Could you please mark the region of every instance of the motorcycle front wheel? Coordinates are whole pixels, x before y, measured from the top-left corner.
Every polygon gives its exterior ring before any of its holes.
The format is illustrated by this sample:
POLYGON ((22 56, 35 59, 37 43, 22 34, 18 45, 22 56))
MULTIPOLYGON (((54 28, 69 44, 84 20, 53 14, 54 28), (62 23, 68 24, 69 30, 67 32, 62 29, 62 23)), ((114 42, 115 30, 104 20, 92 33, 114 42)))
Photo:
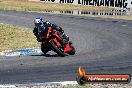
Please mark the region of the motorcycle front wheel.
POLYGON ((62 57, 66 56, 68 55, 64 53, 63 50, 64 49, 58 49, 60 48, 56 45, 55 44, 52 40, 50 43, 50 45, 55 52, 62 57))

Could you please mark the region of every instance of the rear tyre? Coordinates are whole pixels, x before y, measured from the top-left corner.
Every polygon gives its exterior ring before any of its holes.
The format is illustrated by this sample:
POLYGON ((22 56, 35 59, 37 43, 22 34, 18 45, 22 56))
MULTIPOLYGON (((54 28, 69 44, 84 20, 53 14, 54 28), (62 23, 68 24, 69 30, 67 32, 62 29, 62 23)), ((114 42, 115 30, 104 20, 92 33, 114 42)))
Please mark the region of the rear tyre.
POLYGON ((60 49, 59 50, 59 46, 58 48, 52 40, 50 43, 50 44, 52 48, 56 53, 62 57, 63 57, 68 55, 66 54, 60 49))
POLYGON ((75 49, 73 45, 71 43, 70 46, 72 49, 72 51, 67 54, 71 55, 75 55, 76 50, 75 49))

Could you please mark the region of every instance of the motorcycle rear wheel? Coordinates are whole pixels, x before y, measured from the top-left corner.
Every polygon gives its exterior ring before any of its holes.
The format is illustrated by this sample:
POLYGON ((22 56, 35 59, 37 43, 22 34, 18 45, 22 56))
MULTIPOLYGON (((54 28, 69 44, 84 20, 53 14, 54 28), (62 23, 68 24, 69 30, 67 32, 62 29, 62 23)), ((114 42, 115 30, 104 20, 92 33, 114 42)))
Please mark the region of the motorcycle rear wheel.
POLYGON ((73 50, 68 53, 70 55, 75 55, 76 50, 75 49, 73 45, 74 44, 70 44, 70 46, 72 49, 73 50))

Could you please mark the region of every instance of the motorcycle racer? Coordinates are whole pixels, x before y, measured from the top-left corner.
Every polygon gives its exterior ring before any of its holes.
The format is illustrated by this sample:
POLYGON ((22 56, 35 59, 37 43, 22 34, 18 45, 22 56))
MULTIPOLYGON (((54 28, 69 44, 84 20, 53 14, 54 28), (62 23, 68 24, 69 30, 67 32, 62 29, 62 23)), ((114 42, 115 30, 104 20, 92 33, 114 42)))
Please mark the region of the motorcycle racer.
POLYGON ((36 37, 38 42, 43 42, 44 40, 39 36, 44 34, 47 33, 48 27, 51 27, 52 31, 56 30, 59 32, 60 38, 61 36, 63 40, 62 41, 63 46, 64 45, 69 41, 69 37, 65 34, 63 29, 59 26, 58 26, 55 24, 53 24, 47 21, 44 22, 42 18, 40 17, 36 17, 34 21, 34 25, 35 25, 33 32, 36 37))

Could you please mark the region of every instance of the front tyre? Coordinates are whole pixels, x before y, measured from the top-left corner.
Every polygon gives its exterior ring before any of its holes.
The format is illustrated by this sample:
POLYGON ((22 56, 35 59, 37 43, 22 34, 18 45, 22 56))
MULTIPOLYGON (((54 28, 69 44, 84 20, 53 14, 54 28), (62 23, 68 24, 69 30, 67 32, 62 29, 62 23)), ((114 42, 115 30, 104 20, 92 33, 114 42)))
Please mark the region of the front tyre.
POLYGON ((55 52, 59 55, 63 57, 68 55, 66 54, 62 51, 61 52, 61 48, 60 50, 59 47, 55 45, 56 44, 52 41, 51 40, 50 45, 55 52))

